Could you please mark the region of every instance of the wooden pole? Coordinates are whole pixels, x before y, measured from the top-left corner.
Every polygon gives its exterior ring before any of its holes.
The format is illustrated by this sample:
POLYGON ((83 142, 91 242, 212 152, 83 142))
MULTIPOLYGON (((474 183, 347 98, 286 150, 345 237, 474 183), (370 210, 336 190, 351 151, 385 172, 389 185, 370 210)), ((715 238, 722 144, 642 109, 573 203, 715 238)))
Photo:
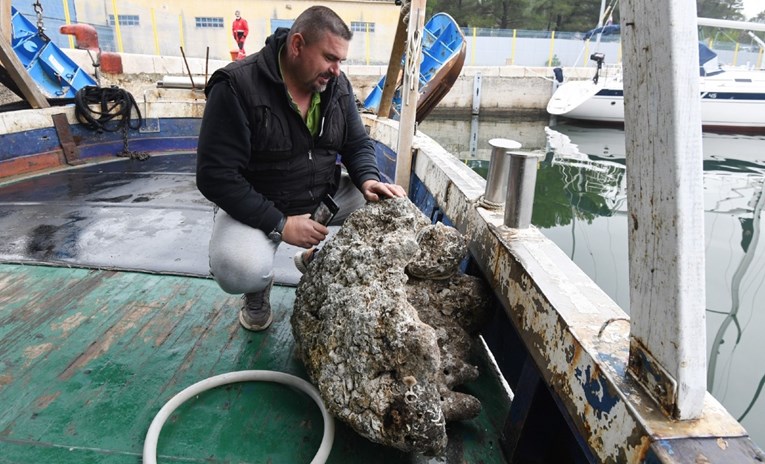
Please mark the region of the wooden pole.
POLYGON ((28 73, 21 62, 18 58, 11 46, 11 37, 12 33, 11 24, 11 0, 0 0, 0 63, 6 70, 13 81, 19 89, 27 102, 34 108, 46 108, 50 107, 49 103, 37 85, 28 73))
POLYGON ((412 143, 415 131, 417 103, 419 95, 419 69, 421 60, 422 38, 424 23, 426 0, 412 0, 409 14, 407 48, 407 57, 404 69, 404 77, 401 92, 401 112, 399 124, 399 133, 396 168, 395 183, 403 187, 408 193, 411 176, 412 158, 412 143))
POLYGON ((627 146, 627 167, 631 328, 628 372, 640 382, 674 418, 683 420, 701 417, 706 389, 705 277, 701 132, 696 9, 695 0, 626 0, 620 5, 624 68, 625 134, 627 146))
POLYGON ((0 38, 10 43, 11 39, 11 0, 0 0, 0 38))
POLYGON ((380 103, 377 114, 381 117, 389 118, 393 95, 394 95, 399 74, 402 68, 402 58, 406 47, 407 29, 406 15, 409 10, 409 5, 402 6, 389 61, 384 85, 380 103))

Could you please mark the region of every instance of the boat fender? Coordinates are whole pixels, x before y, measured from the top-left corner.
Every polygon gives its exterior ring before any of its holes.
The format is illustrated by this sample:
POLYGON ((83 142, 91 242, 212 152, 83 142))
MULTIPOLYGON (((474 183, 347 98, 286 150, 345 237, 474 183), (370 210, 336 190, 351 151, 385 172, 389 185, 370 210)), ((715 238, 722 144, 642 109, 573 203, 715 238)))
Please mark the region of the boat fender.
POLYGON ((96 52, 100 50, 98 35, 95 27, 89 24, 82 24, 81 23, 64 25, 59 28, 60 33, 75 36, 76 48, 86 50, 90 50, 96 52))

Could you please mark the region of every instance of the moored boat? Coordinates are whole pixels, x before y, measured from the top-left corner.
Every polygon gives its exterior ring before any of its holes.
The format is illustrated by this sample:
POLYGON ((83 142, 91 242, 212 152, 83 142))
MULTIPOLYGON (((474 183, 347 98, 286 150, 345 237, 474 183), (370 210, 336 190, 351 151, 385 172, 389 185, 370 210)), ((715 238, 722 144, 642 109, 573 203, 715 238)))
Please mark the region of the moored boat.
MULTIPOLYGON (((716 54, 703 43, 699 43, 699 82, 701 105, 701 123, 704 128, 711 129, 765 130, 765 70, 759 69, 720 67, 716 54)), ((575 119, 611 123, 623 123, 625 109, 623 89, 622 69, 618 67, 602 67, 603 57, 596 54, 591 57, 599 64, 593 79, 565 81, 557 87, 547 105, 548 114, 575 119)), ((758 26, 746 23, 739 27, 755 28, 758 26)), ((699 24, 706 24, 701 18, 699 24)))

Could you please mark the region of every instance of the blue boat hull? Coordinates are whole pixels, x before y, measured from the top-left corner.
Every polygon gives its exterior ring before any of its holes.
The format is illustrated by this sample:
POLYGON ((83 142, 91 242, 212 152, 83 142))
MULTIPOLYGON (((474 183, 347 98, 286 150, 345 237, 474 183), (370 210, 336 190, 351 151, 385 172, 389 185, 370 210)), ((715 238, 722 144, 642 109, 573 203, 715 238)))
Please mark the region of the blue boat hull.
POLYGON ((77 91, 86 86, 97 86, 96 80, 83 70, 56 45, 51 41, 38 33, 36 26, 12 6, 12 48, 24 67, 46 97, 52 99, 74 98, 77 91))
MULTIPOLYGON (((424 29, 422 49, 422 60, 420 65, 419 80, 420 96, 418 100, 416 122, 422 121, 446 94, 451 87, 461 71, 464 60, 466 49, 465 37, 454 19, 446 13, 437 13, 425 24, 424 29)), ((365 109, 375 112, 379 109, 385 83, 385 77, 383 77, 364 101, 365 109)), ((398 119, 401 106, 401 82, 398 82, 392 101, 390 118, 398 119)), ((402 59, 402 66, 406 59, 405 55, 402 59)))

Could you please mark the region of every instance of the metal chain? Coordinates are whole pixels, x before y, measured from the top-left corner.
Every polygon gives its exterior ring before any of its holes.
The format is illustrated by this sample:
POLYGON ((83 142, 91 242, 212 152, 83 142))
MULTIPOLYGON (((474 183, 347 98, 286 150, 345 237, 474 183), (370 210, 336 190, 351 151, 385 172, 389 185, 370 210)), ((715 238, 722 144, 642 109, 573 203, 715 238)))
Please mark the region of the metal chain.
POLYGON ((147 159, 151 156, 146 152, 130 151, 128 145, 128 125, 129 125, 126 121, 122 128, 123 148, 122 152, 121 152, 116 155, 122 157, 126 157, 142 161, 147 159))
POLYGON ((33 8, 36 14, 37 18, 37 23, 38 35, 46 41, 51 41, 45 33, 44 23, 43 16, 43 8, 39 0, 35 0, 37 1, 33 4, 33 8))
POLYGON ((37 16, 37 26, 39 34, 43 34, 45 29, 43 19, 43 8, 39 0, 38 0, 33 4, 33 8, 37 16))

